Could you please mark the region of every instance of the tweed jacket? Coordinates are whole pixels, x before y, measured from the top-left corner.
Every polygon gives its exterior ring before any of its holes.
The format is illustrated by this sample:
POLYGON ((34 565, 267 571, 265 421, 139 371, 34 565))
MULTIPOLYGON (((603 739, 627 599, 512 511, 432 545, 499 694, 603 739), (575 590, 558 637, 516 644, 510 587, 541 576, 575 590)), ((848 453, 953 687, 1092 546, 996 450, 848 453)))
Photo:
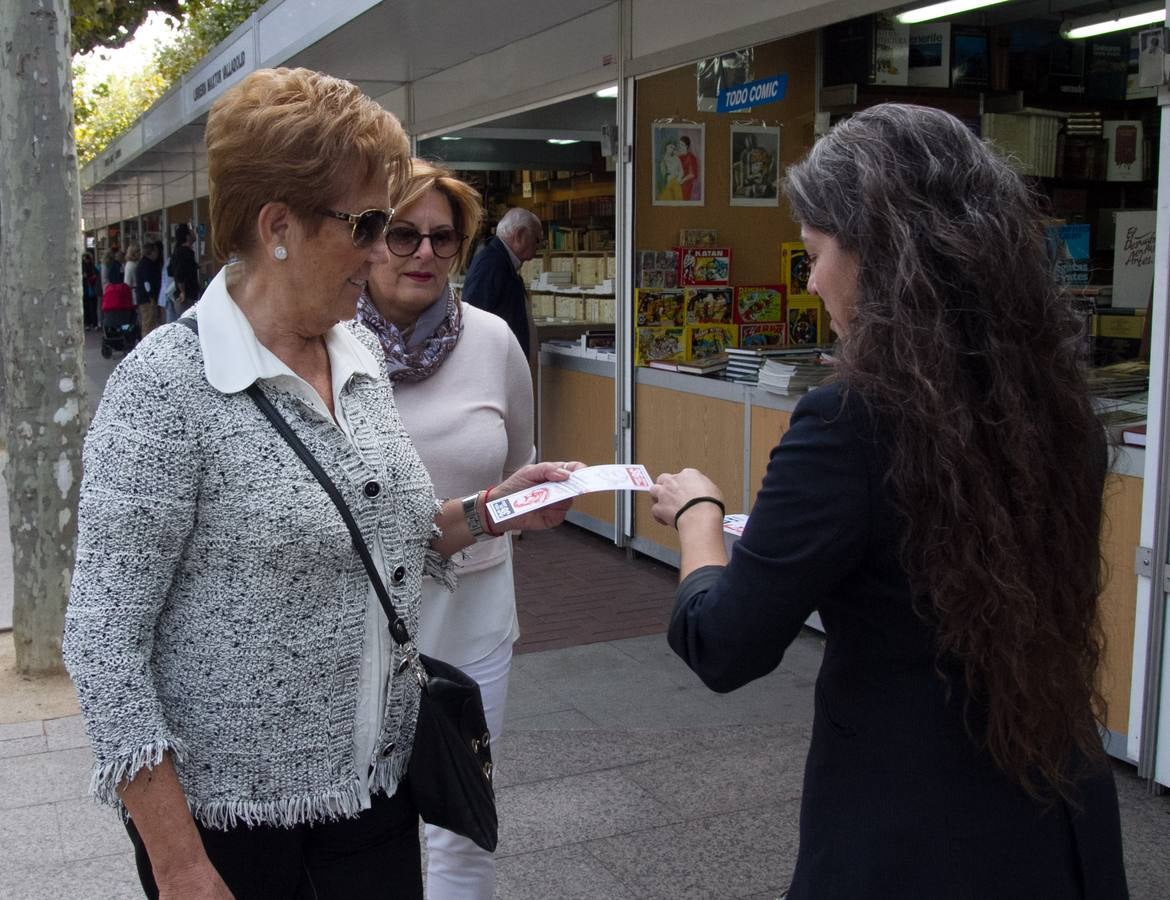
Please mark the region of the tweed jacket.
MULTIPOLYGON (((357 814, 364 802, 354 762, 354 726, 369 580, 340 515, 316 480, 245 393, 220 393, 206 381, 198 336, 179 324, 153 331, 113 372, 85 443, 76 564, 66 620, 64 653, 77 690, 95 760, 91 787, 98 800, 118 806, 116 785, 170 753, 194 817, 207 826, 225 828, 240 822, 291 825, 357 814)), ((264 391, 339 487, 370 546, 380 536, 395 607, 415 633, 423 572, 451 581, 451 566, 430 548, 437 504, 430 481, 397 414, 388 381, 356 373, 338 395, 356 439, 352 445, 337 425, 271 382, 260 381, 264 391)), ((390 678, 370 789, 393 793, 409 762, 419 701, 418 686, 410 673, 390 678)), ((395 646, 391 672, 402 656, 395 646)))

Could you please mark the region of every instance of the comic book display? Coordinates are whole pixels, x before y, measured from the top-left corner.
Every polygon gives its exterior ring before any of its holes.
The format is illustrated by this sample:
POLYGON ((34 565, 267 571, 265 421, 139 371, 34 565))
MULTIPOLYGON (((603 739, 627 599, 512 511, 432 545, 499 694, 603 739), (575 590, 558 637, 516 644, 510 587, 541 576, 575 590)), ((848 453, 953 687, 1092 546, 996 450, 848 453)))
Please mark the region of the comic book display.
POLYGON ((808 289, 808 283, 811 273, 811 267, 807 252, 802 242, 785 242, 781 244, 781 281, 786 291, 786 298, 790 301, 796 298, 813 296, 808 289))
POLYGON ((686 303, 686 324, 733 324, 734 288, 687 288, 684 292, 686 303))
POLYGON ((732 252, 730 248, 700 247, 679 247, 677 251, 679 261, 678 284, 682 286, 699 285, 722 286, 730 286, 731 280, 730 266, 732 252))
POLYGON ((687 361, 708 359, 723 354, 728 347, 736 347, 738 338, 737 327, 733 325, 706 324, 688 326, 686 330, 687 334, 687 361))
POLYGON ((674 327, 654 326, 652 327, 637 327, 636 332, 636 366, 646 366, 655 361, 680 362, 685 360, 688 350, 686 327, 674 327))
POLYGON ((640 326, 682 326, 686 324, 686 300, 684 290, 652 289, 640 288, 635 290, 635 325, 640 326))
POLYGON ((747 324, 739 326, 739 347, 745 349, 774 349, 782 347, 787 343, 787 322, 770 322, 768 323, 747 324))
POLYGON ((825 318, 821 301, 815 297, 789 299, 787 313, 788 323, 788 341, 790 345, 816 345, 827 341, 827 334, 825 330, 825 318))
POLYGON ((783 285, 753 285, 735 287, 734 314, 734 322, 741 324, 764 323, 778 323, 784 321, 785 297, 785 289, 783 285))

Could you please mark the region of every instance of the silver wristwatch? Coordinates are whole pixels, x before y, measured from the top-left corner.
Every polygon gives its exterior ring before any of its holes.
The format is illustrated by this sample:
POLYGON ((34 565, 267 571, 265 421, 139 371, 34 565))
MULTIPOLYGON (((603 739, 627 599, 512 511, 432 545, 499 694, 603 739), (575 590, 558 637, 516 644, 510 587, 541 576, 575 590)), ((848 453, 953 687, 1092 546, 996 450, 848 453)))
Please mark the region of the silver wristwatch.
POLYGON ((479 492, 464 497, 461 501, 463 515, 469 531, 477 542, 493 538, 486 530, 478 509, 479 492))

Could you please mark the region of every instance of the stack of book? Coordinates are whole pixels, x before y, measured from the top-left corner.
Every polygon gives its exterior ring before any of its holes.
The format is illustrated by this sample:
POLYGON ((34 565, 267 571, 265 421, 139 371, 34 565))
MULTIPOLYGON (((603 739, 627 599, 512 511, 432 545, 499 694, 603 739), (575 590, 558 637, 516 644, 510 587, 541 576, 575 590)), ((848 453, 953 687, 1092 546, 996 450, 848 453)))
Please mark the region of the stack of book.
POLYGON ((758 382, 760 369, 769 358, 780 356, 788 352, 782 348, 768 349, 756 349, 728 347, 725 351, 727 360, 725 376, 726 380, 754 384, 758 382))
POLYGON ((727 369, 727 358, 723 353, 709 357, 677 363, 677 372, 705 376, 719 376, 727 369))
POLYGON ((759 374, 759 387, 772 393, 787 396, 803 393, 825 381, 831 373, 831 369, 828 365, 822 364, 816 351, 790 351, 784 358, 770 359, 765 362, 759 374))
POLYGON ((1099 398, 1120 398, 1148 391, 1149 363, 1136 360, 1130 360, 1087 370, 1086 379, 1090 393, 1099 398))

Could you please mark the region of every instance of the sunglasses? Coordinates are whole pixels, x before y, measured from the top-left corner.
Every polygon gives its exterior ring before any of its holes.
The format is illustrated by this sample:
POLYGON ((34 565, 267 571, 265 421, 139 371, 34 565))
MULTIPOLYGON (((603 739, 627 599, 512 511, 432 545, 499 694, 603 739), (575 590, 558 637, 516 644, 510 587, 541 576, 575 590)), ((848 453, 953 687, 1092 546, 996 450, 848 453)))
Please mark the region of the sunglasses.
POLYGON ((408 257, 414 254, 419 248, 424 238, 429 240, 433 254, 439 259, 450 259, 458 254, 466 237, 453 228, 441 228, 428 234, 422 234, 417 229, 407 226, 396 226, 389 229, 386 234, 387 247, 395 256, 408 257))
POLYGON ((325 209, 318 211, 322 215, 348 222, 352 226, 351 237, 355 247, 364 248, 385 237, 395 212, 393 208, 387 209, 368 209, 358 214, 348 213, 325 209))

